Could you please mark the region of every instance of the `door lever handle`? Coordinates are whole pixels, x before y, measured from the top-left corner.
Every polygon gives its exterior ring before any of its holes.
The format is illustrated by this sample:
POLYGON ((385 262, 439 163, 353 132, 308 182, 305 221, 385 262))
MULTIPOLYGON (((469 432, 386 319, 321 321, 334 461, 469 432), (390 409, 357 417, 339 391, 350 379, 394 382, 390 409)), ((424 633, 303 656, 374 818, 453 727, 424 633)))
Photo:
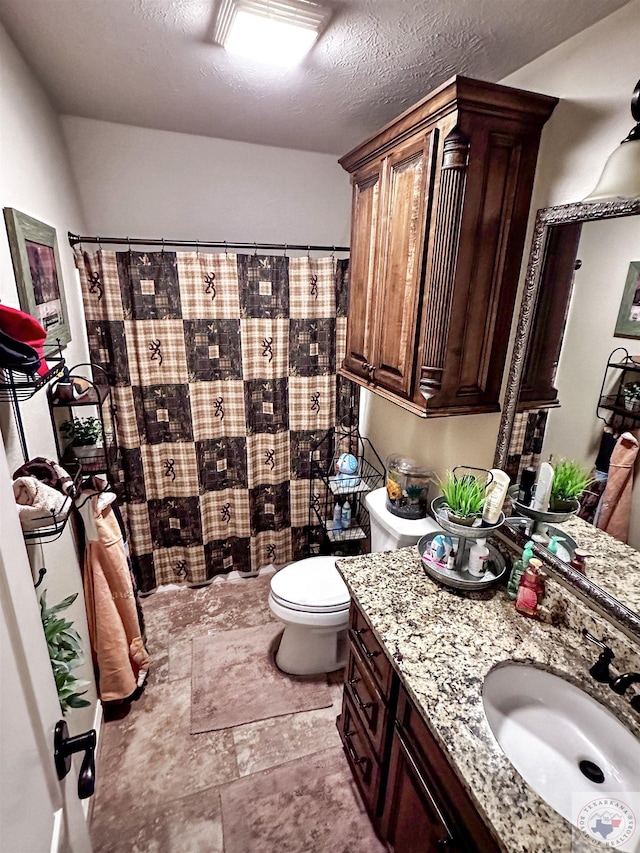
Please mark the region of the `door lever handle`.
POLYGON ((72 761, 71 756, 75 753, 84 751, 84 754, 78 778, 78 795, 80 799, 85 799, 93 795, 95 788, 95 751, 97 740, 95 729, 70 738, 67 724, 63 719, 56 723, 54 734, 54 760, 58 777, 61 781, 70 772, 72 761))

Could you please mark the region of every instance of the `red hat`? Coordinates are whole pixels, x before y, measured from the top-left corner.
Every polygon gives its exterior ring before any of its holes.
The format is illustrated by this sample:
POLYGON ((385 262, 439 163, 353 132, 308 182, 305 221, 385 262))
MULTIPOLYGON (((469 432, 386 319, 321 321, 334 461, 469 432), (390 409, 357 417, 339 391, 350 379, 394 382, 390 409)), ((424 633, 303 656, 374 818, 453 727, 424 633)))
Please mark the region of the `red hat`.
POLYGON ((47 333, 40 323, 30 314, 0 303, 0 330, 10 337, 35 349, 41 361, 37 373, 44 376, 49 370, 44 358, 43 347, 47 333))

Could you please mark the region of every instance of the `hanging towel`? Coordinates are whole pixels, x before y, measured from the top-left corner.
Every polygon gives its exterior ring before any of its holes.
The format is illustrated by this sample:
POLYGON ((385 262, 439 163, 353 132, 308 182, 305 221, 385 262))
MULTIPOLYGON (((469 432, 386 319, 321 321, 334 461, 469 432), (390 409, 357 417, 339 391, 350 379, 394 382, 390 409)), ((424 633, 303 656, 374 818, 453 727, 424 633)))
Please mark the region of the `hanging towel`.
POLYGON ((24 530, 32 530, 49 525, 64 518, 67 501, 66 496, 32 476, 21 476, 14 480, 13 485, 14 495, 21 524, 24 530))
POLYGON ((27 462, 14 472, 13 479, 24 476, 32 476, 54 489, 66 495, 75 496, 75 488, 73 480, 67 471, 61 466, 53 460, 47 459, 43 457, 35 457, 27 462))
POLYGON ((630 523, 634 467, 639 447, 638 439, 631 432, 625 432, 620 436, 612 453, 609 468, 607 484, 601 500, 596 526, 623 542, 627 543, 630 523))
POLYGON ((144 646, 121 531, 110 503, 115 497, 111 494, 94 494, 87 502, 85 493, 77 503, 84 522, 86 537, 84 582, 89 632, 94 657, 98 670, 98 685, 101 698, 105 703, 130 698, 144 678, 150 664, 150 658, 144 646))

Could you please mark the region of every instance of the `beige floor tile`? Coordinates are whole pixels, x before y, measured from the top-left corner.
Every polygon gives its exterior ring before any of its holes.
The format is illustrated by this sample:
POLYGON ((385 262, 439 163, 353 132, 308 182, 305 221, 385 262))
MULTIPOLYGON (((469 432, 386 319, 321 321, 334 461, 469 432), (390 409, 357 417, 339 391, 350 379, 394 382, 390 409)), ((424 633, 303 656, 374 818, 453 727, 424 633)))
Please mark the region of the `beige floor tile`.
POLYGON ((94 821, 91 834, 95 853, 224 853, 220 800, 217 788, 205 790, 193 795, 175 800, 159 807, 148 809, 139 804, 122 812, 101 813, 94 821))
POLYGON ((240 776, 244 776, 314 753, 332 746, 340 746, 340 741, 336 726, 337 713, 335 707, 331 707, 268 719, 233 728, 232 731, 240 776))
POLYGON ((238 773, 231 731, 210 732, 195 736, 190 735, 190 714, 191 692, 189 680, 154 685, 147 690, 132 712, 124 719, 106 724, 103 731, 100 759, 100 775, 97 779, 96 811, 126 808, 139 799, 148 807, 186 796, 237 777, 238 773))

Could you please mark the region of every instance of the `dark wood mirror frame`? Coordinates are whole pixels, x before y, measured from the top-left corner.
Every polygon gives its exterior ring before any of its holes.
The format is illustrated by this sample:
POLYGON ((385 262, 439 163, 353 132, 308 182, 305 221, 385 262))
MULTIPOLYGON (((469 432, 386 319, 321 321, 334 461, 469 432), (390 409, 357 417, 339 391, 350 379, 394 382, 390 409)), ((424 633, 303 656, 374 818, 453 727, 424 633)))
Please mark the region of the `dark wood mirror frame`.
MULTIPOLYGON (((537 213, 509 371, 494 458, 494 467, 502 468, 506 466, 511 435, 516 414, 538 302, 550 277, 545 277, 546 262, 553 243, 553 231, 554 227, 631 216, 640 214, 640 199, 587 203, 579 203, 540 209, 537 213)), ((544 562, 551 575, 604 616, 612 621, 625 633, 636 639, 640 638, 640 613, 635 613, 576 570, 556 558, 545 549, 536 547, 535 552, 544 562)), ((522 547, 522 536, 507 524, 499 532, 515 546, 522 547)))

